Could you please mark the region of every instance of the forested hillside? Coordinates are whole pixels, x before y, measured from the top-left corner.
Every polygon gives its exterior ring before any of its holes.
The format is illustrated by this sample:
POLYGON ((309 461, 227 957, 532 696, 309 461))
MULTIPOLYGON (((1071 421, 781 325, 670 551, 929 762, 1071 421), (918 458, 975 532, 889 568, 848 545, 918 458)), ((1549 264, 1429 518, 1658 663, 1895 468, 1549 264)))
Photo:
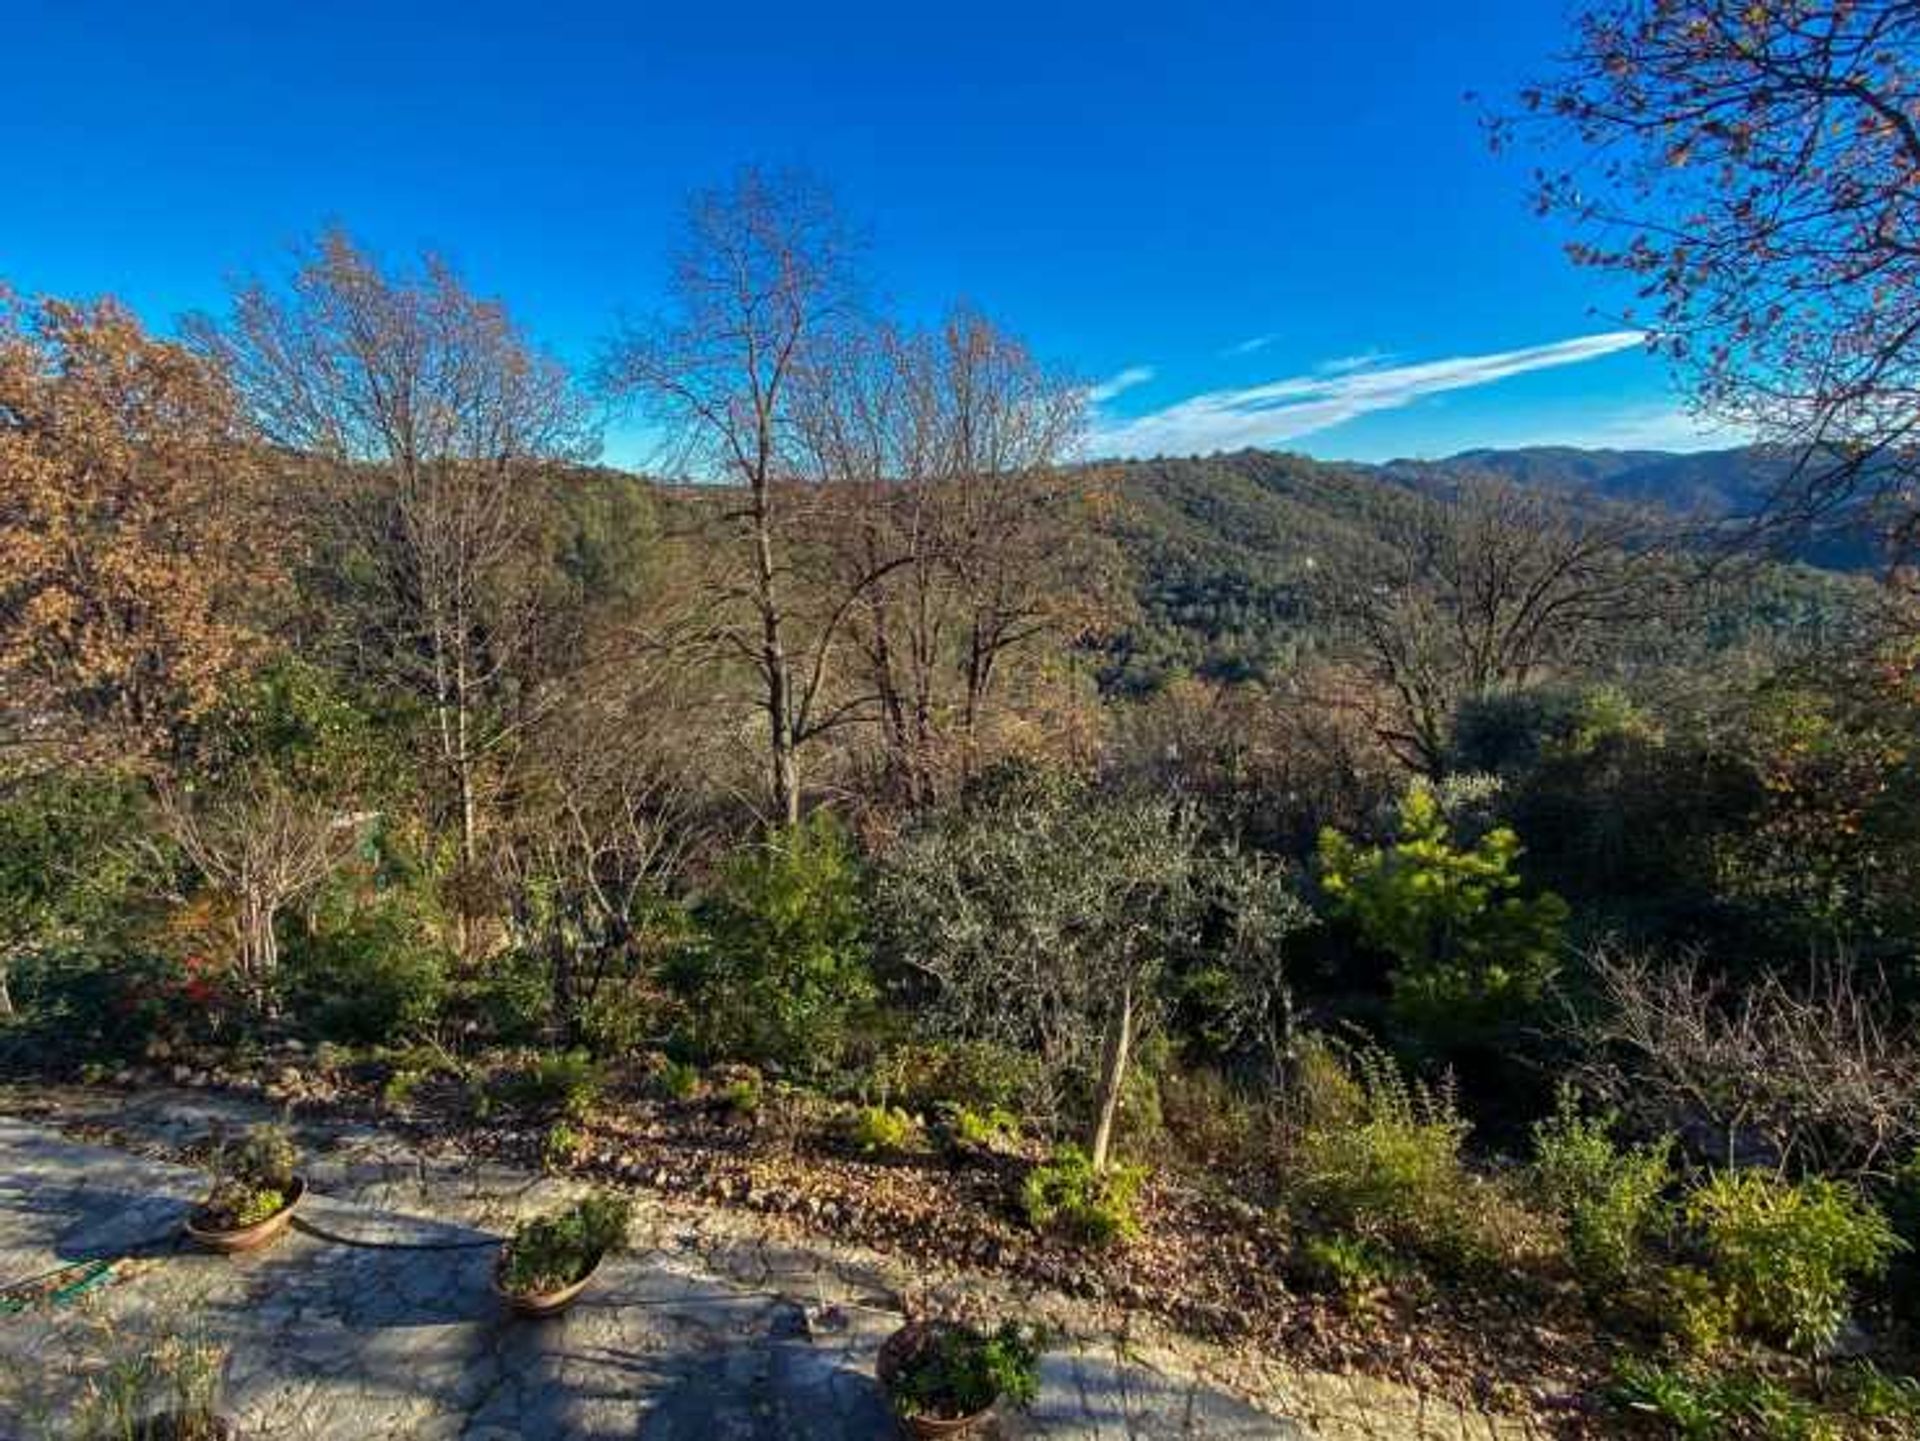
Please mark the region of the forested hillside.
MULTIPOLYGON (((420 1129, 446 1144, 615 1187, 680 1191, 887 1248, 911 1264, 1069 1293, 1260 1360, 1372 1374, 1561 1435, 1912 1436, 1920 1210, 1920 610, 1903 548, 1919 533, 1900 434, 1842 447, 1813 500, 1875 521, 1876 567, 1844 572, 1781 559, 1699 521, 1754 494, 1752 457, 1480 452, 1434 466, 1337 466, 1269 452, 1087 464, 1094 391, 967 304, 920 324, 877 309, 846 220, 817 180, 750 168, 688 202, 658 312, 611 329, 590 372, 564 365, 441 257, 397 262, 332 229, 169 335, 114 300, 0 294, 0 1065, 21 1084, 226 1087, 420 1129), (660 442, 650 479, 593 464, 608 411, 660 442)), ((511 1237, 496 1282, 585 1282, 625 1211, 606 1197, 511 1237)), ((242 1146, 197 1215, 227 1233, 292 1215, 291 1143, 268 1130, 242 1146)), ((1039 1315, 962 1331, 969 1403, 1033 1395, 1039 1315)))
MULTIPOLYGON (((1444 462, 1373 467, 1263 451, 1103 465, 1119 496, 1111 524, 1137 576, 1138 612, 1103 638, 1106 684, 1127 692, 1150 689, 1181 673, 1219 681, 1276 680, 1324 647, 1333 619, 1327 604, 1329 577, 1403 541, 1428 496, 1457 497, 1462 486, 1505 484, 1538 493, 1550 508, 1574 514, 1587 507, 1628 507, 1645 513, 1651 532, 1671 524, 1662 540, 1704 562, 1720 558, 1711 538, 1689 529, 1701 496, 1683 478, 1697 472, 1714 494, 1712 514, 1725 516, 1735 494, 1755 505, 1765 499, 1749 489, 1752 453, 1736 451, 1700 456, 1566 450, 1473 452, 1444 462)), ((1810 641, 1844 620, 1849 599, 1867 593, 1855 577, 1814 562, 1747 557, 1734 564, 1695 631, 1703 643, 1723 648, 1756 632, 1797 633, 1810 641)), ((1853 562, 1863 555, 1857 540, 1834 560, 1853 562)))

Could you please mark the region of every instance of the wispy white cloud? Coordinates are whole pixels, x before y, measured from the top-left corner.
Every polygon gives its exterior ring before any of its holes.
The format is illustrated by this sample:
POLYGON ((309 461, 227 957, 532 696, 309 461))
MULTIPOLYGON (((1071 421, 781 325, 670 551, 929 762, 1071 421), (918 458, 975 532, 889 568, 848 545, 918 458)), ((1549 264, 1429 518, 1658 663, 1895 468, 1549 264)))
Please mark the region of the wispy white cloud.
POLYGON ((1087 392, 1088 401, 1096 405, 1106 402, 1126 391, 1151 381, 1157 372, 1150 366, 1136 365, 1122 370, 1104 381, 1089 388, 1087 392))
POLYGON ((1336 357, 1320 362, 1314 367, 1314 374, 1324 376, 1335 376, 1378 366, 1397 357, 1390 352, 1372 349, 1351 355, 1336 357))
POLYGON ((1402 408, 1425 396, 1484 385, 1529 372, 1593 360, 1644 343, 1642 331, 1604 332, 1516 350, 1378 368, 1356 356, 1354 368, 1289 377, 1250 387, 1208 392, 1140 417, 1096 419, 1089 449, 1093 454, 1123 456, 1194 453, 1269 445, 1318 431, 1373 412, 1402 408))
POLYGON ((1250 337, 1227 348, 1222 354, 1234 356, 1243 356, 1256 353, 1266 348, 1278 338, 1273 332, 1250 337))

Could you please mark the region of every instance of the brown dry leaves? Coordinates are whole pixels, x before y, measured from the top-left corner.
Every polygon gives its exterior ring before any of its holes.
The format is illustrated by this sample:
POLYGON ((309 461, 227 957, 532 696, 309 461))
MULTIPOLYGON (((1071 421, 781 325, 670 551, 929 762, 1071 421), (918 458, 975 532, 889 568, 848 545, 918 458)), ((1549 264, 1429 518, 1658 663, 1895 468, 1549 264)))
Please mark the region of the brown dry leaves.
POLYGON ((125 756, 151 752, 176 722, 205 712, 228 676, 256 661, 264 647, 251 604, 278 573, 270 527, 244 523, 264 493, 265 466, 247 437, 226 383, 185 347, 152 339, 118 303, 23 302, 0 289, 0 669, 1 721, 21 739, 125 756))

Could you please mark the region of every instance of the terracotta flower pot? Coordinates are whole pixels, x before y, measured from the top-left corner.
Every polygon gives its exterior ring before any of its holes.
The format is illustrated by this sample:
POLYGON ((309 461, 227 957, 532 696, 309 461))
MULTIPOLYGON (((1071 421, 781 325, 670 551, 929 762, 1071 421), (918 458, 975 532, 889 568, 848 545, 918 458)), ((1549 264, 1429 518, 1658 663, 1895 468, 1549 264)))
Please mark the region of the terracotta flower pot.
MULTIPOLYGON (((915 1354, 924 1347, 934 1343, 943 1335, 964 1329, 955 1323, 939 1321, 909 1321, 883 1343, 876 1359, 876 1377, 889 1399, 893 1397, 895 1379, 915 1354)), ((964 1436, 981 1423, 992 1409, 990 1405, 975 1412, 962 1417, 938 1417, 922 1414, 896 1416, 905 1435, 925 1441, 964 1436)))
POLYGON ((208 1250, 229 1254, 261 1249, 274 1241, 290 1226, 295 1211, 305 1193, 304 1179, 295 1176, 280 1209, 262 1220, 238 1229, 223 1230, 205 1227, 196 1222, 194 1214, 190 1213, 185 1224, 185 1231, 195 1243, 208 1250))
POLYGON ((596 1257, 584 1274, 568 1286, 550 1292, 528 1293, 512 1291, 502 1284, 500 1273, 505 1251, 496 1261, 492 1278, 493 1290, 518 1314, 537 1317, 555 1315, 565 1310, 587 1287, 597 1273, 603 1257, 596 1257))

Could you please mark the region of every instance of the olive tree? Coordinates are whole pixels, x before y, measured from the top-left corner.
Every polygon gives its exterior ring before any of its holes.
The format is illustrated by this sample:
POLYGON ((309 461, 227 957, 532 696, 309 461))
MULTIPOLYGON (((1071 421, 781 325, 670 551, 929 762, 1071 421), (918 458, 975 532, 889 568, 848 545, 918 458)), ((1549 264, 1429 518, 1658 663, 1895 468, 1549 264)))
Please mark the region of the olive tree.
POLYGON ((876 904, 886 953, 926 994, 927 1015, 951 1034, 988 1040, 1036 1054, 1050 1083, 1092 1091, 1087 1149, 1096 1166, 1106 1166, 1129 1065, 1139 1038, 1162 1017, 1168 971, 1212 929, 1228 935, 1231 966, 1261 971, 1249 1023, 1266 1027, 1287 1014, 1275 949, 1245 933, 1283 915, 1291 928, 1299 913, 1266 900, 1279 868, 1241 867, 1233 884, 1218 884, 1219 862, 1236 854, 1207 842, 1191 806, 1158 796, 1104 796, 1069 781, 1002 774, 987 778, 963 806, 931 815, 893 847, 876 882, 876 904), (1236 915, 1224 929, 1207 925, 1222 896, 1235 898, 1236 915))

